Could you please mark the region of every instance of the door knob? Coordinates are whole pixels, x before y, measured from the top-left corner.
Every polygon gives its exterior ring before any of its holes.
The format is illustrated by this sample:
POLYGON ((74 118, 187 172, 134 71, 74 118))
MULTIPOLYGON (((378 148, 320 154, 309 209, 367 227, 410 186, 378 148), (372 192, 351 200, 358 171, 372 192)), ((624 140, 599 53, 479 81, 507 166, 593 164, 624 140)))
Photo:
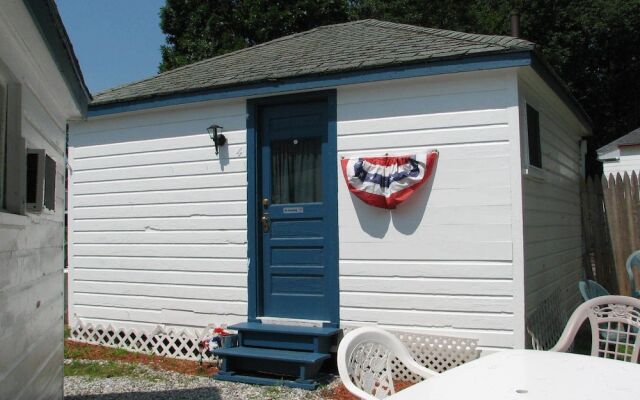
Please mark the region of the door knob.
POLYGON ((270 227, 270 221, 269 214, 265 212, 262 216, 261 219, 262 226, 263 230, 265 233, 269 231, 270 227))

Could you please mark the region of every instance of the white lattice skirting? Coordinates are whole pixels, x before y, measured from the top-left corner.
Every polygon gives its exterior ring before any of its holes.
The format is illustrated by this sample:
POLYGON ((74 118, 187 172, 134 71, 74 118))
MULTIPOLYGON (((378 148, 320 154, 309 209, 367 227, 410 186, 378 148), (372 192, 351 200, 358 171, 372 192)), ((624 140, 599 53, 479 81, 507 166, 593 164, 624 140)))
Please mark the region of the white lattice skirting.
MULTIPOLYGON (((122 348, 131 351, 183 359, 194 360, 200 360, 200 351, 198 347, 198 340, 209 332, 207 328, 174 330, 157 327, 151 333, 134 329, 126 329, 99 325, 85 324, 80 321, 71 331, 71 339, 80 342, 116 348, 122 348)), ((477 348, 477 340, 473 339, 429 335, 396 331, 390 331, 403 342, 417 362, 437 372, 442 372, 480 357, 480 352, 477 348)), ((398 359, 394 359, 392 363, 394 380, 419 382, 422 378, 411 373, 398 359)), ((343 327, 345 333, 356 327, 343 327)), ((212 356, 207 352, 204 357, 212 356)))
MULTIPOLYGON (((189 360, 197 360, 201 357, 198 345, 199 338, 203 337, 207 332, 206 327, 200 330, 194 329, 184 329, 180 330, 166 329, 158 326, 151 333, 134 329, 126 329, 109 326, 86 324, 79 322, 71 331, 70 338, 75 341, 109 347, 126 349, 130 351, 189 360)), ((207 351, 206 357, 210 356, 207 351)))

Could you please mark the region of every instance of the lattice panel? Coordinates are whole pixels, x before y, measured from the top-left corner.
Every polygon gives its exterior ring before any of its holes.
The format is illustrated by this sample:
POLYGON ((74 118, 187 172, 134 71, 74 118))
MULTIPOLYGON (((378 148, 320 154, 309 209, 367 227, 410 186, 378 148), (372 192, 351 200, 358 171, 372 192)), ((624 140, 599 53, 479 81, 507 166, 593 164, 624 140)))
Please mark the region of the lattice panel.
MULTIPOLYGON (((71 330, 71 339, 80 342, 116 348, 122 348, 130 351, 169 357, 192 360, 197 360, 201 357, 198 345, 199 338, 206 334, 206 329, 200 330, 182 330, 164 329, 159 326, 151 332, 132 329, 115 328, 111 325, 107 326, 87 324, 80 322, 71 330)), ((207 352, 206 357, 211 355, 207 352)))
MULTIPOLYGON (((478 339, 461 338, 430 335, 416 333, 387 330, 400 339, 407 348, 415 360, 422 365, 436 372, 442 372, 478 358, 481 352, 477 348, 478 339)), ((391 361, 391 366, 394 380, 417 382, 421 381, 423 378, 416 375, 409 371, 400 360, 394 357, 391 361)), ((345 332, 355 329, 356 327, 343 328, 345 332)))
MULTIPOLYGON (((200 351, 198 347, 199 338, 203 337, 207 332, 206 328, 199 330, 166 330, 159 326, 152 332, 146 332, 141 330, 117 328, 111 325, 105 326, 99 325, 85 324, 80 321, 71 331, 71 339, 76 341, 116 348, 123 348, 131 351, 183 359, 194 360, 200 360, 200 351)), ((404 332, 390 331, 403 342, 417 362, 437 372, 442 372, 479 357, 480 352, 477 348, 477 340, 471 339, 428 335, 404 332)), ((391 363, 394 380, 417 382, 422 379, 409 371, 398 359, 394 358, 391 363)), ((356 327, 345 327, 345 333, 356 327)), ((211 353, 207 352, 204 357, 210 357, 211 353)))
POLYGON ((561 308, 562 300, 560 290, 555 290, 551 295, 541 302, 527 320, 527 331, 531 337, 532 348, 536 350, 549 350, 554 346, 560 337, 568 320, 566 313, 561 308))

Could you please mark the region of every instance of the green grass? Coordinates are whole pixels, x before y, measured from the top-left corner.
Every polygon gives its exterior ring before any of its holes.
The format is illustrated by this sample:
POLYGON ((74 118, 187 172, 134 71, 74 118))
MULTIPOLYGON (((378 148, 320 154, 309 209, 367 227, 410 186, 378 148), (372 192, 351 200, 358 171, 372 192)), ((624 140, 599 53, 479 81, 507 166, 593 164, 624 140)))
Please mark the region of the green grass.
POLYGON ((66 339, 70 337, 71 331, 69 326, 65 325, 64 328, 64 339, 66 339))
POLYGON ((64 358, 67 359, 82 359, 86 358, 90 350, 88 348, 84 347, 75 347, 71 348, 71 347, 65 345, 64 348, 64 358))
POLYGON ((120 363, 109 361, 102 363, 85 363, 73 360, 71 363, 64 365, 64 376, 82 376, 96 378, 106 378, 128 376, 136 376, 136 366, 132 364, 120 363))
POLYGON ((113 356, 120 357, 125 356, 131 353, 127 350, 119 348, 114 348, 110 350, 110 352, 113 356))

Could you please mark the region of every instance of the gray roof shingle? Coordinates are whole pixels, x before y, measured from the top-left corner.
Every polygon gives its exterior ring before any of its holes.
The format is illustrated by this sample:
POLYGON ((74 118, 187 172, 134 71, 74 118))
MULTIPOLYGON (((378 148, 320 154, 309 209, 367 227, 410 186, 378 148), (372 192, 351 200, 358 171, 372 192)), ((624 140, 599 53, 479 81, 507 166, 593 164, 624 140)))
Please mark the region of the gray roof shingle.
POLYGON ((629 133, 613 141, 598 149, 597 152, 599 154, 604 154, 617 149, 622 146, 636 145, 640 144, 640 128, 637 128, 629 133))
POLYGON ((146 99, 165 95, 231 86, 236 86, 294 77, 311 76, 405 64, 433 61, 446 58, 461 58, 467 55, 478 55, 533 50, 535 45, 531 42, 513 37, 482 35, 413 26, 370 19, 319 27, 308 31, 287 36, 261 44, 201 61, 159 74, 150 78, 113 88, 95 95, 91 105, 96 105, 146 99))

